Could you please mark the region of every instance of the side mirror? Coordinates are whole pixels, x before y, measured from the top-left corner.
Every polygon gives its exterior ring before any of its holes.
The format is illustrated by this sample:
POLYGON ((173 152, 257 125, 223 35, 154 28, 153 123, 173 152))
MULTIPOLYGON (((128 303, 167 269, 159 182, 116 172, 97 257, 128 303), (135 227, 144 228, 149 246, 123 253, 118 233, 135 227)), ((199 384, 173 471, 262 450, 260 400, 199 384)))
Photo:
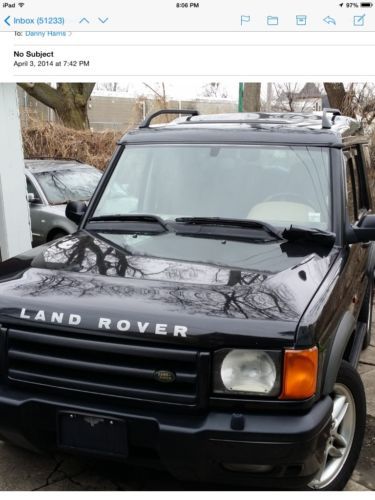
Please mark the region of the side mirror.
POLYGON ((87 209, 87 207, 86 203, 79 201, 70 201, 67 205, 65 213, 66 217, 77 224, 79 224, 87 209))
POLYGON ((38 204, 42 203, 41 199, 37 197, 36 197, 34 193, 27 193, 27 199, 28 203, 33 204, 38 204))
POLYGON ((357 225, 353 226, 349 226, 346 230, 346 242, 350 244, 353 243, 366 243, 371 241, 375 241, 375 214, 370 214, 363 217, 357 225))

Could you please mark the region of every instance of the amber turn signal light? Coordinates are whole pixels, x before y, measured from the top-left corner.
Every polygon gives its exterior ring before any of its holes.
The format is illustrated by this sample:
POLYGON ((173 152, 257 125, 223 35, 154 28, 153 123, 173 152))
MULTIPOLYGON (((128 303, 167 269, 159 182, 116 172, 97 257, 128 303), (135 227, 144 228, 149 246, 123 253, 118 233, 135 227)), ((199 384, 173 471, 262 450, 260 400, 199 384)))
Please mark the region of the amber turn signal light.
POLYGON ((312 347, 314 348, 303 350, 286 350, 284 353, 283 387, 283 389, 279 399, 306 399, 314 395, 316 391, 318 366, 318 351, 317 347, 312 347))

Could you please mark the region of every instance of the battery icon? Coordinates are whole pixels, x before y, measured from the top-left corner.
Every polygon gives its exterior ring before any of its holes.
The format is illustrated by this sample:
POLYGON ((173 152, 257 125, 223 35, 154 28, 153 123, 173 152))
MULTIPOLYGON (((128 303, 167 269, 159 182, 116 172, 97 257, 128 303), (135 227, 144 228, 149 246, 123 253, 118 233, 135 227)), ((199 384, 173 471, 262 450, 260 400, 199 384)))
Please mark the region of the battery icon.
POLYGON ((373 7, 373 3, 369 2, 363 2, 360 4, 361 8, 369 8, 373 7))

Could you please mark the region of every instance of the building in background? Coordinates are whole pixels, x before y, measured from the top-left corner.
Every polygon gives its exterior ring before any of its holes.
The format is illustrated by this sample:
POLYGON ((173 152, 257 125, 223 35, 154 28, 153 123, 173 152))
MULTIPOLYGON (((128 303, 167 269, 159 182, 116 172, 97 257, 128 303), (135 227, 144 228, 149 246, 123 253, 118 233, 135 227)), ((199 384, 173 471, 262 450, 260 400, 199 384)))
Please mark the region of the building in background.
POLYGON ((299 90, 297 84, 283 83, 274 85, 273 93, 274 92, 275 99, 272 107, 274 111, 297 112, 304 112, 309 113, 318 111, 322 111, 324 107, 329 107, 328 99, 326 93, 315 83, 307 83, 299 90))

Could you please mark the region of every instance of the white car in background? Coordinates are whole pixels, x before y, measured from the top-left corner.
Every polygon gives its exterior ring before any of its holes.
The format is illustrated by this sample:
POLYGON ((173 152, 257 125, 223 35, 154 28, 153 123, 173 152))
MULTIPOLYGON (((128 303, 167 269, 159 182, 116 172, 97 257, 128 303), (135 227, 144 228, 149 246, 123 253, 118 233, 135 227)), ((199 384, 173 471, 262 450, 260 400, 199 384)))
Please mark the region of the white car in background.
POLYGON ((102 175, 101 171, 92 166, 73 160, 59 160, 43 158, 39 159, 25 159, 25 171, 30 212, 33 242, 33 247, 76 231, 77 225, 65 216, 66 205, 70 201, 89 201, 102 175))

